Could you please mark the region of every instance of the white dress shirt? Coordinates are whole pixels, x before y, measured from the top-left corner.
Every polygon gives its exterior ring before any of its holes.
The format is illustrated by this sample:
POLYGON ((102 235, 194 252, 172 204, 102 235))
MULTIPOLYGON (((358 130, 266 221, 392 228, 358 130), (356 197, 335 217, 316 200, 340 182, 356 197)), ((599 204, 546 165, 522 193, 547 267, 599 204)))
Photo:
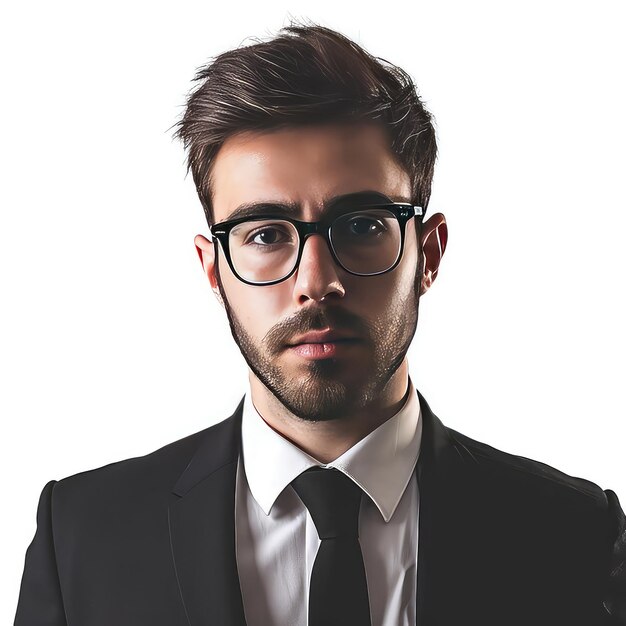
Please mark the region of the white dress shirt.
POLYGON ((422 427, 419 403, 415 390, 409 378, 409 393, 405 405, 393 416, 335 460, 327 464, 321 463, 273 430, 262 418, 253 406, 249 393, 245 397, 242 420, 242 454, 238 462, 235 503, 236 555, 247 626, 308 626, 308 594, 311 572, 320 541, 311 516, 289 483, 301 473, 312 466, 336 468, 356 482, 364 490, 359 515, 359 534, 366 574, 373 626, 415 626, 419 500, 418 486, 414 470, 420 450, 422 427))

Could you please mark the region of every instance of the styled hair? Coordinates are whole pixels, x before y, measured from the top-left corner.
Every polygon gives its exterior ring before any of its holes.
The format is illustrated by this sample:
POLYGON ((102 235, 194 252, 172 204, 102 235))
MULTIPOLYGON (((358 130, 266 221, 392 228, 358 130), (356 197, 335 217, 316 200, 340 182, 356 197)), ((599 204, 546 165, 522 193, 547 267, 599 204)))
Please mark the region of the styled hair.
POLYGON ((219 149, 228 137, 243 131, 260 131, 312 124, 366 120, 381 123, 388 131, 391 150, 410 177, 412 201, 426 209, 429 201, 437 147, 431 115, 422 104, 412 80, 404 70, 370 54, 357 44, 338 32, 319 25, 301 25, 293 23, 283 28, 273 40, 241 47, 222 53, 197 71, 194 82, 198 83, 188 96, 183 117, 176 125, 175 137, 181 140, 188 153, 187 170, 191 173, 209 225, 213 223, 212 167, 219 149))

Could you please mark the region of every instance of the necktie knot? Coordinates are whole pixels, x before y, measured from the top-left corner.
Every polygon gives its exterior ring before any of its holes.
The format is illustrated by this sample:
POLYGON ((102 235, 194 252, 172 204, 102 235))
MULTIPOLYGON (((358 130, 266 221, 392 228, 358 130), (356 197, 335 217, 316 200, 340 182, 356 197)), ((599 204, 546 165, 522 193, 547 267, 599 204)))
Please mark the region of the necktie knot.
POLYGON ((313 467, 300 474, 291 484, 309 512, 317 530, 320 539, 347 538, 358 539, 358 520, 361 497, 363 492, 359 486, 346 475, 334 468, 328 469, 313 467))

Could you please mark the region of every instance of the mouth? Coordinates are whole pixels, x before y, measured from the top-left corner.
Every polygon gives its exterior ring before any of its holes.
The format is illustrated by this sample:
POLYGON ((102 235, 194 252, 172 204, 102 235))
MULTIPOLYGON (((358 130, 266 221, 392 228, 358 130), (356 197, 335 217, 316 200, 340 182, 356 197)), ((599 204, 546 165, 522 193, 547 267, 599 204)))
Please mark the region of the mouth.
POLYGON ((314 360, 336 358, 348 353, 362 342, 357 338, 350 338, 344 337, 332 340, 324 341, 314 341, 307 340, 300 343, 292 344, 288 345, 289 351, 300 357, 310 360, 314 360))
POLYGON ((349 342, 358 340, 358 338, 348 333, 330 329, 325 330, 311 331, 293 339, 288 345, 291 347, 306 344, 324 344, 349 342))

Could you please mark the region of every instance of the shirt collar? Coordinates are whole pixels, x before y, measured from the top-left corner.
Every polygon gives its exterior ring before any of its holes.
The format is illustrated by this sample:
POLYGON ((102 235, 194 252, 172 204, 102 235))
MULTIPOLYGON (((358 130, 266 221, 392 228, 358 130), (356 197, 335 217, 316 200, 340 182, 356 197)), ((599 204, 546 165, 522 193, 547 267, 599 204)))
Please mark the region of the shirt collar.
POLYGON ((324 464, 300 449, 269 426, 255 409, 249 393, 245 396, 242 420, 242 451, 244 468, 250 490, 255 500, 268 516, 279 494, 298 476, 309 467, 319 466, 338 469, 348 476, 366 492, 375 504, 386 522, 390 520, 413 473, 421 448, 422 422, 417 394, 409 377, 409 391, 406 402, 398 412, 332 462, 324 464))

